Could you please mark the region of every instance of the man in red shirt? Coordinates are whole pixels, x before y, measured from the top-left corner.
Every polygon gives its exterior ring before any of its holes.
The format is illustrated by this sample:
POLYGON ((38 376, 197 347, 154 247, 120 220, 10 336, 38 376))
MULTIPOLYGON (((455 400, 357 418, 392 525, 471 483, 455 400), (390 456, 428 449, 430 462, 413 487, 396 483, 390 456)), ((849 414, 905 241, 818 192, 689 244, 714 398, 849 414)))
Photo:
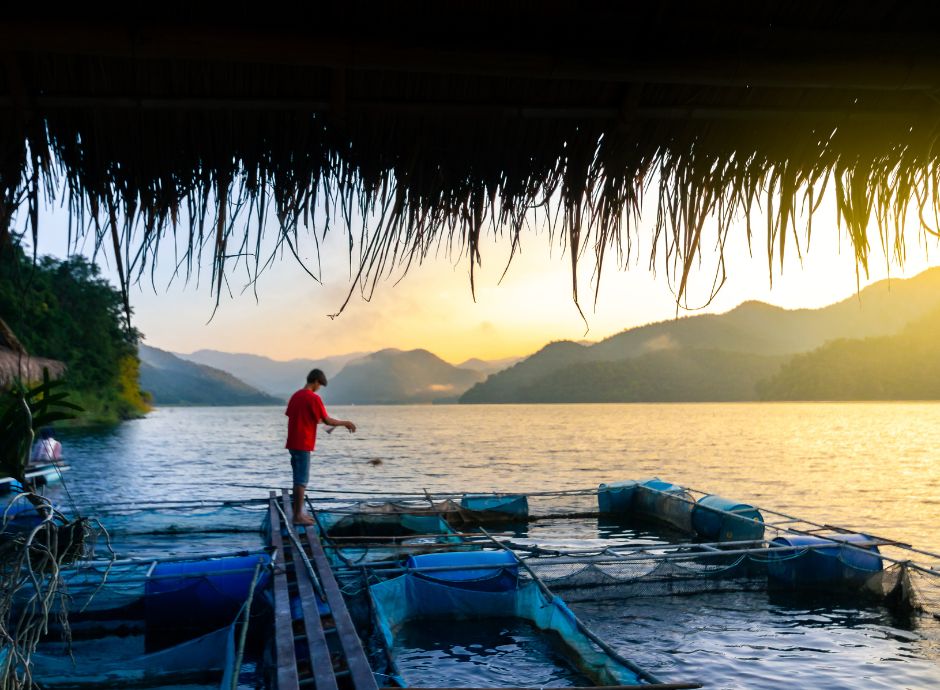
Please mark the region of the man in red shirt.
POLYGON ((351 433, 356 431, 356 426, 350 421, 335 419, 328 415, 322 400, 316 392, 320 387, 327 385, 327 380, 321 369, 314 369, 308 374, 306 385, 291 396, 285 414, 288 418, 288 433, 286 447, 290 452, 293 475, 293 523, 303 525, 311 525, 315 522, 305 513, 304 506, 305 489, 309 479, 310 461, 311 453, 315 447, 317 425, 321 422, 332 427, 343 426, 351 433))

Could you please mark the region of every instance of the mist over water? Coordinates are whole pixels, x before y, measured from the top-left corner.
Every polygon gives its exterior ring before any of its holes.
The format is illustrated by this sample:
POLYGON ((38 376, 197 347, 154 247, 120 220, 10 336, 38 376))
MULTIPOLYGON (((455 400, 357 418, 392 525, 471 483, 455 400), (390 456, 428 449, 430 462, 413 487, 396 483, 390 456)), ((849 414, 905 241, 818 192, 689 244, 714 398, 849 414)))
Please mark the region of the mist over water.
MULTIPOLYGON (((354 420, 360 431, 319 435, 310 488, 329 491, 362 490, 390 493, 497 490, 526 492, 595 487, 598 483, 652 476, 802 517, 861 530, 940 551, 940 403, 863 403, 329 407, 332 416, 354 420)), ((791 601, 763 593, 734 593, 577 603, 572 607, 621 652, 668 680, 697 679, 711 688, 940 688, 940 623, 924 616, 913 623, 896 619, 881 605, 820 599, 791 601)), ((282 407, 228 408, 160 408, 147 417, 109 430, 64 432, 60 435, 73 469, 66 477, 73 500, 84 507, 139 500, 258 498, 290 483, 289 459, 283 447, 286 424, 282 407)), ((599 537, 595 525, 585 537, 599 537)))

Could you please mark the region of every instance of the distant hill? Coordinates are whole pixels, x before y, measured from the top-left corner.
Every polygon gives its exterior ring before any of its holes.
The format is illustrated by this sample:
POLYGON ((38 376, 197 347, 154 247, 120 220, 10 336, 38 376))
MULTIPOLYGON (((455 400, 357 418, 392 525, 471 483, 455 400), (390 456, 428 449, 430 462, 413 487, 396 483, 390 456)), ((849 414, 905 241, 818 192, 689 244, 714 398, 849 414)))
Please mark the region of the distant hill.
POLYGON ((782 356, 771 356, 695 348, 662 350, 615 362, 589 362, 567 366, 552 376, 540 379, 517 393, 517 401, 526 403, 635 402, 670 402, 739 401, 754 400, 756 383, 779 367, 786 358, 782 356))
POLYGON ((691 316, 630 329, 590 346, 567 341, 551 343, 538 352, 470 389, 461 398, 461 402, 482 403, 505 402, 558 402, 575 398, 586 401, 609 399, 653 400, 758 399, 757 382, 772 376, 788 356, 812 350, 833 339, 875 337, 895 334, 906 325, 940 305, 940 269, 931 269, 909 280, 880 281, 864 289, 856 296, 821 309, 788 310, 758 302, 746 302, 724 314, 691 316), (739 354, 750 383, 737 378, 732 382, 715 381, 714 396, 702 398, 701 382, 709 377, 713 359, 727 360, 726 354, 739 354), (641 359, 646 368, 634 374, 644 381, 673 381, 671 391, 657 390, 654 383, 633 386, 635 391, 644 390, 644 398, 635 392, 616 394, 608 391, 628 383, 604 377, 603 372, 617 371, 621 378, 635 370, 626 365, 611 369, 610 364, 641 359), (688 382, 684 388, 677 382, 673 368, 681 365, 688 382), (737 398, 750 386, 750 395, 737 398))
POLYGON ((474 384, 484 379, 485 375, 477 371, 455 367, 426 350, 420 349, 405 351, 394 349, 385 349, 348 362, 341 372, 330 380, 327 388, 323 393, 324 400, 329 404, 388 404, 440 402, 446 400, 456 401, 457 397, 474 384))
POLYGON ((154 403, 158 405, 218 405, 223 406, 268 404, 281 403, 281 399, 270 396, 262 392, 224 371, 184 360, 168 352, 141 344, 138 351, 140 360, 140 388, 152 394, 154 403))
POLYGON ((940 309, 911 324, 897 335, 862 339, 842 339, 830 342, 808 353, 794 356, 773 376, 758 386, 759 396, 766 400, 940 400, 940 309))
POLYGON ((228 372, 245 382, 258 389, 284 400, 304 385, 307 373, 314 368, 322 369, 330 381, 339 372, 348 361, 363 356, 362 352, 315 359, 297 359, 286 361, 281 361, 258 355, 243 353, 230 353, 207 349, 203 349, 189 354, 176 354, 181 358, 228 372))
POLYGON ((492 360, 484 360, 477 358, 472 358, 456 365, 459 368, 477 371, 487 376, 503 370, 519 362, 524 357, 519 356, 492 360))

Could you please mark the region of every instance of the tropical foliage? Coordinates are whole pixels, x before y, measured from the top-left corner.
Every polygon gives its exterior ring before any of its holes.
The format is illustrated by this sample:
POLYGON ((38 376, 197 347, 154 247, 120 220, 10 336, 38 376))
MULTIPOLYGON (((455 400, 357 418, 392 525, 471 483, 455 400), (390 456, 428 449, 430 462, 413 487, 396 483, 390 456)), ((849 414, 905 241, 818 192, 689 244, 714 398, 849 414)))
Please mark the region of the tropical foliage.
POLYGON ((913 323, 897 335, 873 338, 836 340, 808 353, 793 357, 772 377, 757 386, 761 399, 769 400, 940 400, 940 318, 939 310, 913 323))
POLYGON ((73 256, 65 260, 43 257, 35 261, 20 249, 7 247, 0 255, 0 314, 30 353, 64 361, 68 367, 64 387, 74 401, 87 411, 80 418, 86 422, 111 422, 139 415, 147 409, 147 401, 137 382, 138 374, 137 343, 141 334, 127 324, 121 293, 113 288, 100 274, 98 267, 81 256, 73 256))
POLYGON ((73 419, 83 408, 69 401, 62 382, 50 380, 47 372, 42 383, 28 388, 18 382, 5 392, 0 400, 0 475, 13 477, 26 486, 25 470, 36 433, 40 428, 65 420, 73 419))

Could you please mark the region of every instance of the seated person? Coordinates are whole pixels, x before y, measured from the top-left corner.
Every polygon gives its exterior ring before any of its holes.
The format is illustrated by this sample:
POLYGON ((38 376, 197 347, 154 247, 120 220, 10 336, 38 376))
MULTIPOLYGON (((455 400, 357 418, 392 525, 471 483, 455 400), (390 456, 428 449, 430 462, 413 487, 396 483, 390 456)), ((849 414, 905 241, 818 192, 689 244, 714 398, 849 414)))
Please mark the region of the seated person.
POLYGON ((54 439, 50 428, 43 428, 40 432, 40 437, 34 444, 30 457, 30 464, 40 464, 58 461, 62 459, 62 447, 60 443, 54 439))

